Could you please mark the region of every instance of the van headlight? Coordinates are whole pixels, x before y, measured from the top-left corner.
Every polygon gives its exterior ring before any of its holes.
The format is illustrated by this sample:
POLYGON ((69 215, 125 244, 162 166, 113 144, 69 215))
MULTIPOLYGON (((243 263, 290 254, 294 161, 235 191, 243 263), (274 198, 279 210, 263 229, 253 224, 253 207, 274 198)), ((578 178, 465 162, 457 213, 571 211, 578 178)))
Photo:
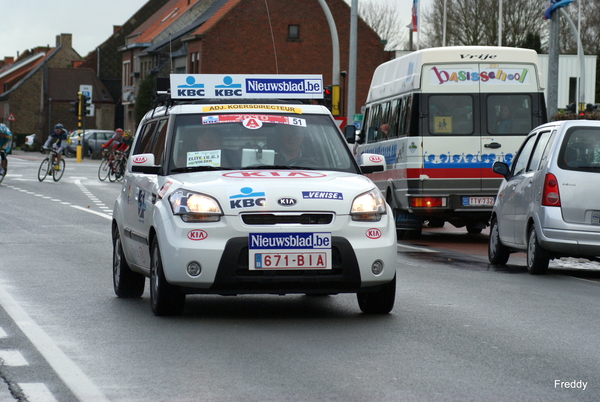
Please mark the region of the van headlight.
POLYGON ((175 215, 179 215, 184 222, 217 222, 223 214, 218 202, 213 198, 207 195, 188 191, 180 188, 169 196, 169 200, 172 210, 175 215))
POLYGON ((370 222, 379 221, 382 215, 386 213, 386 204, 380 192, 376 187, 370 191, 357 196, 353 201, 351 211, 350 213, 353 221, 366 221, 370 222))

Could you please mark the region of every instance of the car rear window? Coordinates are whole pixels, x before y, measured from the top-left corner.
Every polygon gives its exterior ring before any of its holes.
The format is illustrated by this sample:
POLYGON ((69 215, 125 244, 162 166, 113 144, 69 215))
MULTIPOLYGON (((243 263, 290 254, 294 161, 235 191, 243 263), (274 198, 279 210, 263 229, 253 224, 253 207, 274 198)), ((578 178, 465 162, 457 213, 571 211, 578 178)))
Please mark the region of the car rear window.
POLYGON ((563 169, 569 170, 590 171, 600 172, 600 127, 571 127, 567 132, 564 138, 558 157, 558 166, 563 169))

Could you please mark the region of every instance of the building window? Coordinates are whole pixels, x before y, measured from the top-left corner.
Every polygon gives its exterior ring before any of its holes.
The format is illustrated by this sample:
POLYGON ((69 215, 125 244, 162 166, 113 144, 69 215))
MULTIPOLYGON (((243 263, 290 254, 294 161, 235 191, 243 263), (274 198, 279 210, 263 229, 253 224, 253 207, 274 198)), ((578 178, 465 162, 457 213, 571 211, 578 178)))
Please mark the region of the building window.
POLYGON ((299 25, 288 25, 288 35, 287 40, 290 41, 299 41, 300 39, 299 29, 299 25))

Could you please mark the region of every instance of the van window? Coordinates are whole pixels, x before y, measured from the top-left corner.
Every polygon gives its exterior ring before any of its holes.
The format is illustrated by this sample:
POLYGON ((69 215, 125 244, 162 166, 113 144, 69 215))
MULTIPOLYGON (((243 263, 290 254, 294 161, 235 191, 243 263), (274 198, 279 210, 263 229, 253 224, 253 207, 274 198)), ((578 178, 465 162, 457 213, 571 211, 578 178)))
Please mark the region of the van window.
POLYGON ((150 147, 152 136, 155 130, 158 121, 152 121, 144 126, 140 134, 140 138, 136 145, 135 149, 133 154, 139 154, 146 153, 150 152, 150 147))
POLYGON ((530 95, 518 94, 503 94, 499 95, 489 95, 487 98, 487 129, 490 134, 525 134, 532 130, 532 104, 530 95))
POLYGON ((468 135, 473 133, 473 98, 469 95, 461 95, 451 94, 449 95, 432 95, 428 97, 429 131, 431 135, 468 135))

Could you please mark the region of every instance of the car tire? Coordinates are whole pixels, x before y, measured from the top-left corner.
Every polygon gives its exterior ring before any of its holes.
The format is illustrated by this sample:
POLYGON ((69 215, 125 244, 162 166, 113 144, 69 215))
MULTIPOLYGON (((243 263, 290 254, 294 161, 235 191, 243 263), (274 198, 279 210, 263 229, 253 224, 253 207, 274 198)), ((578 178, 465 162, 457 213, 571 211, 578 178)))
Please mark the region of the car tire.
POLYGON ((535 225, 532 225, 529 231, 527 247, 527 269, 530 274, 537 275, 546 273, 548 268, 549 262, 550 259, 545 250, 543 250, 539 244, 537 234, 535 229, 535 225))
POLYGON ((466 225, 466 227, 468 234, 474 235, 479 234, 482 232, 482 228, 474 225, 466 225))
POLYGON ((384 285, 377 291, 366 292, 366 291, 357 293, 357 298, 359 306, 362 312, 366 314, 388 314, 393 308, 395 300, 396 288, 396 276, 395 274, 392 281, 384 285))
POLYGON ((131 270, 124 256, 120 235, 118 229, 115 228, 113 238, 113 285, 115 294, 120 298, 138 298, 142 296, 145 286, 145 277, 142 275, 131 270))
POLYGON ((490 232, 488 244, 488 259, 491 264, 500 265, 505 265, 509 258, 510 254, 510 250, 505 246, 501 242, 499 235, 499 229, 497 219, 493 218, 490 229, 490 232))
POLYGON ((182 292, 179 287, 168 283, 164 274, 160 250, 157 238, 155 237, 152 242, 151 249, 150 295, 152 311, 158 316, 170 316, 179 315, 183 312, 185 305, 185 299, 186 295, 182 292))

